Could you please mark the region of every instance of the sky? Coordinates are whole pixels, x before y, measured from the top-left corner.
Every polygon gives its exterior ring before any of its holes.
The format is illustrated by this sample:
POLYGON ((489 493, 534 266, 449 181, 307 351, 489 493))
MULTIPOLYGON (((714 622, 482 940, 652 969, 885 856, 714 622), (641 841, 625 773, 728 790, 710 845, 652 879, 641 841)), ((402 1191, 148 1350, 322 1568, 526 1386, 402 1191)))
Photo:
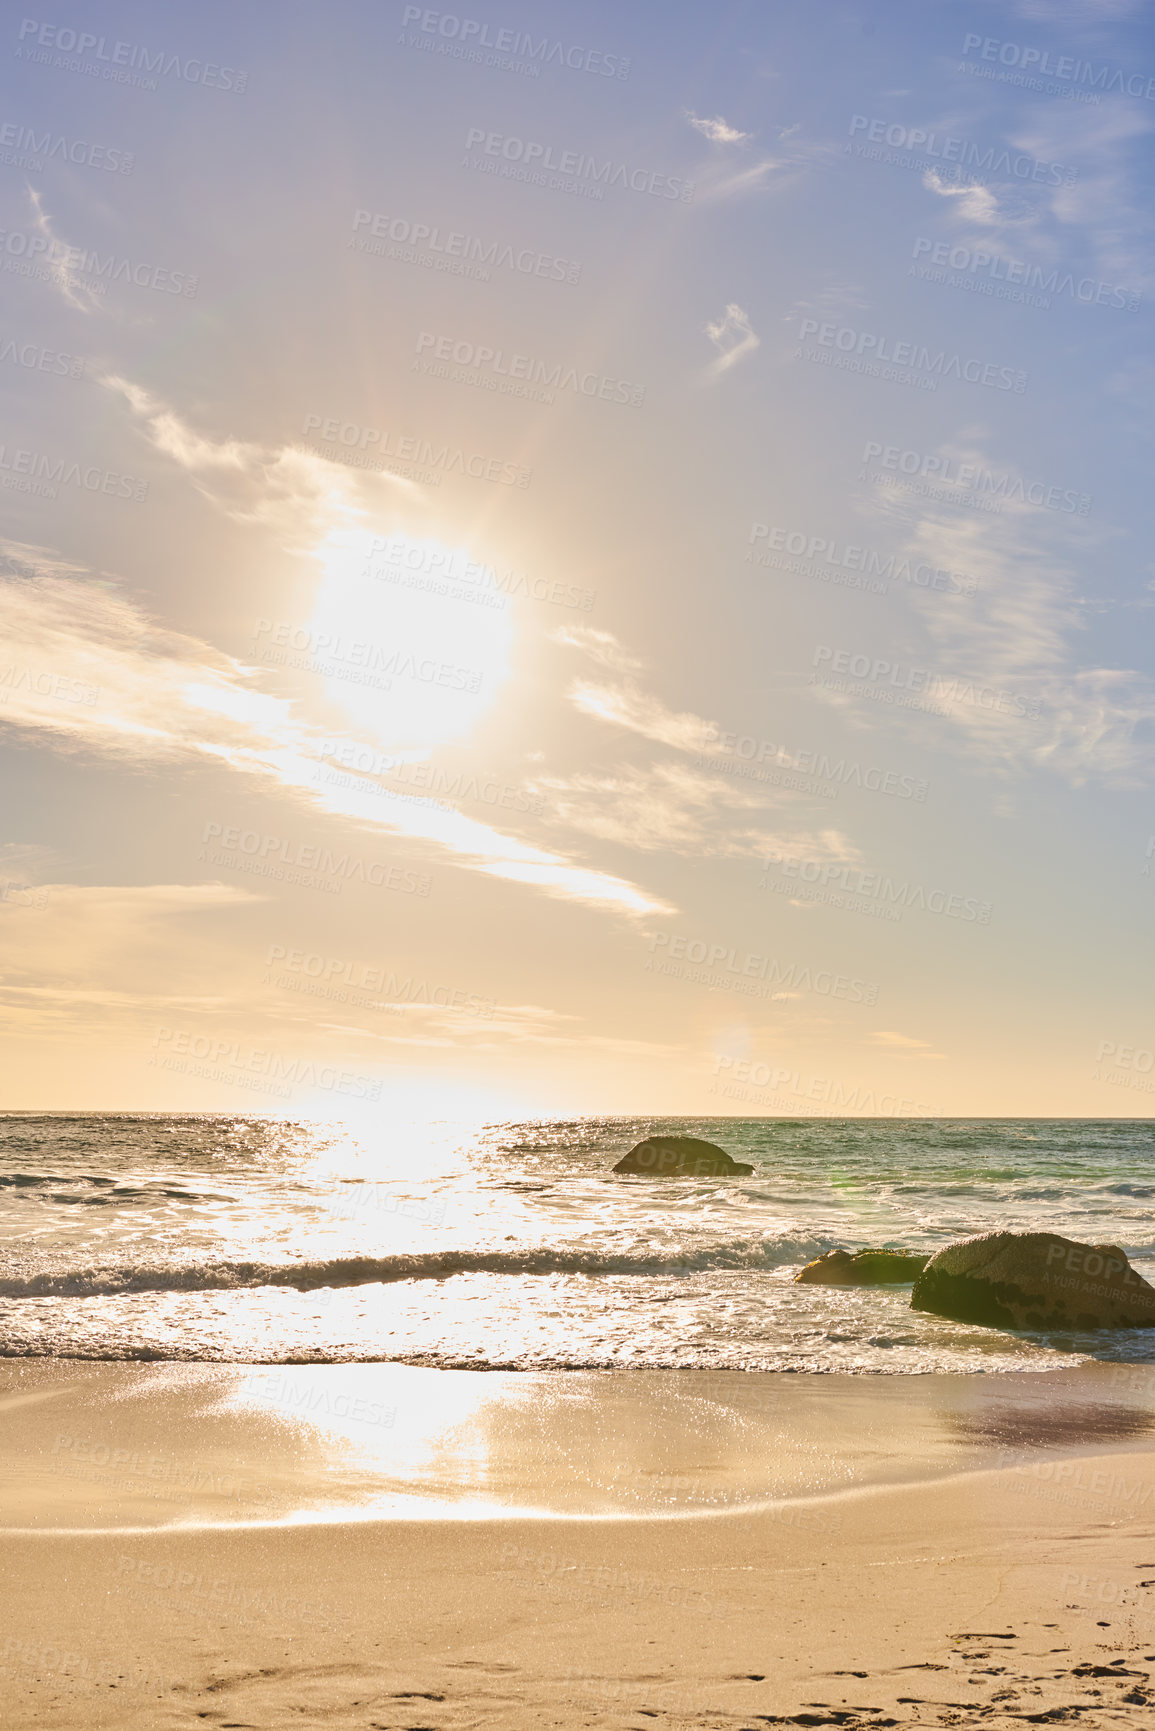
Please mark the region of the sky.
POLYGON ((473 1116, 603 1114, 1147 1117, 1155 1087, 1150 934, 1155 885, 1155 574, 1150 537, 1155 33, 1136 0, 1017 0, 1010 4, 540 4, 479 0, 469 15, 394 4, 207 5, 190 10, 114 4, 9 18, 1 28, 0 807, 1 1108, 473 1116))

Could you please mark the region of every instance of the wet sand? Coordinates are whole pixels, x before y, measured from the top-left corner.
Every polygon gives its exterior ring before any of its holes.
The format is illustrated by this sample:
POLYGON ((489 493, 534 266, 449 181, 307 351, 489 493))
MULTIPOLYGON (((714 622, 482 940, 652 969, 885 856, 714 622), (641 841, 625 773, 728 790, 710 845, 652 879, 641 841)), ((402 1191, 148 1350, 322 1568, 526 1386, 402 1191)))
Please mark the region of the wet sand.
POLYGON ((669 1389, 670 1373, 603 1375, 581 1390, 561 1379, 470 1377, 457 1388, 386 1366, 323 1367, 328 1399, 378 1404, 325 1413, 277 1408, 270 1383, 237 1368, 24 1364, 7 1367, 0 1386, 6 1491, 0 1717, 5 1727, 355 1726, 447 1730, 469 1726, 742 1727, 777 1723, 867 1725, 1150 1725, 1155 1713, 1155 1495, 1151 1373, 1104 1366, 1058 1376, 951 1378, 710 1378, 710 1391, 669 1389), (403 1386, 424 1424, 384 1420, 403 1386), (727 1499, 708 1509, 701 1496, 721 1476, 727 1499))
POLYGON ((756 1508, 874 1485, 919 1483, 964 1472, 1083 1453, 1142 1448, 1155 1441, 1155 1367, 1099 1364, 1047 1374, 872 1376, 655 1371, 515 1373, 423 1369, 389 1363, 255 1366, 44 1360, 0 1361, 0 1527, 83 1528, 265 1522, 303 1519, 512 1515, 592 1517, 664 1515, 756 1508))

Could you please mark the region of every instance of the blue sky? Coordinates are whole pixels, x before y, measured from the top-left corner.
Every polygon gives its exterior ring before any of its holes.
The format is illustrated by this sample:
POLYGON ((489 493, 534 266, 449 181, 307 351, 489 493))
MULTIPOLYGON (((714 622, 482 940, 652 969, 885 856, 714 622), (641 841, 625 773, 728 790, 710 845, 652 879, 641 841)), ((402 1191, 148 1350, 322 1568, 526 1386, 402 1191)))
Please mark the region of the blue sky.
POLYGON ((6 1105, 417 1112, 973 1113, 1144 1116, 1155 1081, 1148 936, 1155 874, 1149 493, 1155 46, 1142 5, 1023 3, 1011 6, 477 7, 198 8, 194 17, 114 4, 4 26, 0 182, 4 298, 0 712, 6 1105))

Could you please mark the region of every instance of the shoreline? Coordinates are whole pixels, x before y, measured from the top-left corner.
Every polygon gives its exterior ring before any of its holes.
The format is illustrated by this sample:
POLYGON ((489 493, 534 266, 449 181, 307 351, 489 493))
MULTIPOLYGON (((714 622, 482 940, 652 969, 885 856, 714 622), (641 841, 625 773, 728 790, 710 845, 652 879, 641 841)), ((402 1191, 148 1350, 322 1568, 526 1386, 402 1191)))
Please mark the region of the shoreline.
POLYGON ((121 1537, 204 1537, 217 1534, 295 1532, 338 1532, 349 1527, 401 1528, 416 1525, 478 1527, 533 1525, 555 1528, 651 1526, 701 1522, 736 1522, 761 1518, 779 1525, 823 1531, 826 1511, 903 1491, 959 1489, 977 1479, 1003 1479, 999 1492, 1086 1512, 1095 1506, 1092 1499, 1135 1502, 1151 1515, 1155 1535, 1155 1473, 1149 1488, 1141 1476, 1129 1478, 1110 1464, 1118 1460, 1144 1459, 1150 1450, 1137 1457, 1131 1452, 1063 1455, 1043 1473, 1026 1466, 979 1466, 935 1477, 860 1484, 844 1489, 713 1508, 699 1507, 633 1514, 619 1512, 559 1514, 551 1510, 514 1507, 495 1509, 493 1505, 429 1504, 400 1513, 370 1510, 305 1512, 266 1519, 202 1519, 163 1524, 91 1526, 0 1526, 0 1537, 11 1539, 109 1539, 121 1537), (1063 1463, 1075 1463, 1069 1475, 1059 1470, 1063 1463))
MULTIPOLYGON (((241 1531, 208 1528, 113 1534, 28 1533, 8 1540, 10 1566, 1 1589, 0 1708, 13 1731, 154 1731, 155 1727, 324 1725, 463 1731, 466 1726, 746 1727, 765 1723, 1020 1726, 1028 1716, 1097 1726, 1150 1723, 1155 1639, 1152 1518, 1072 1522, 1068 1511, 1012 1493, 1003 1472, 841 1496, 837 1516, 818 1531, 747 1510, 683 1520, 380 1521, 241 1531)), ((1155 1455, 1104 1457, 1155 1493, 1155 1455)))
POLYGON ((187 1731, 207 1725, 445 1731, 603 1728, 607 1731, 747 1731, 765 1724, 1021 1727, 1025 1719, 1069 1719, 1088 1727, 1149 1724, 1155 1680, 1155 1375, 1139 1364, 1005 1375, 892 1377, 733 1372, 484 1373, 373 1366, 99 1365, 89 1361, 8 1361, 0 1367, 6 1569, 0 1585, 0 1718, 10 1731, 187 1731), (275 1383, 289 1369, 319 1410, 277 1403, 275 1383), (541 1505, 528 1514, 517 1498, 530 1487, 541 1505))
POLYGON ((1085 1512, 1107 1518, 1121 1493, 1085 1477, 1078 1463, 1155 1450, 1155 1366, 1098 1363, 1049 1371, 901 1375, 728 1371, 455 1371, 394 1364, 220 1365, 35 1359, 0 1362, 0 1528, 6 1532, 248 1529, 397 1520, 655 1520, 738 1513, 779 1517, 869 1489, 914 1488, 1002 1470, 1017 1481, 1055 1479, 1086 1498, 1085 1512))

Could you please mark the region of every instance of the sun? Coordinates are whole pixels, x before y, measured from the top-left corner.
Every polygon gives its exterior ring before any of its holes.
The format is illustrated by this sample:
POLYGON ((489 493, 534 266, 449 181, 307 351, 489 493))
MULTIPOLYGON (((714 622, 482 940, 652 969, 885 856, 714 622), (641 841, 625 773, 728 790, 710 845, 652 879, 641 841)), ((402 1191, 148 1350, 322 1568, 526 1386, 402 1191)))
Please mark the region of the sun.
POLYGON ((332 531, 318 550, 323 572, 310 623, 312 651, 328 702, 339 708, 365 739, 383 751, 411 759, 425 756, 442 743, 467 740, 494 705, 509 675, 513 625, 508 599, 486 581, 487 571, 466 549, 395 534, 387 537, 348 528, 332 531))

